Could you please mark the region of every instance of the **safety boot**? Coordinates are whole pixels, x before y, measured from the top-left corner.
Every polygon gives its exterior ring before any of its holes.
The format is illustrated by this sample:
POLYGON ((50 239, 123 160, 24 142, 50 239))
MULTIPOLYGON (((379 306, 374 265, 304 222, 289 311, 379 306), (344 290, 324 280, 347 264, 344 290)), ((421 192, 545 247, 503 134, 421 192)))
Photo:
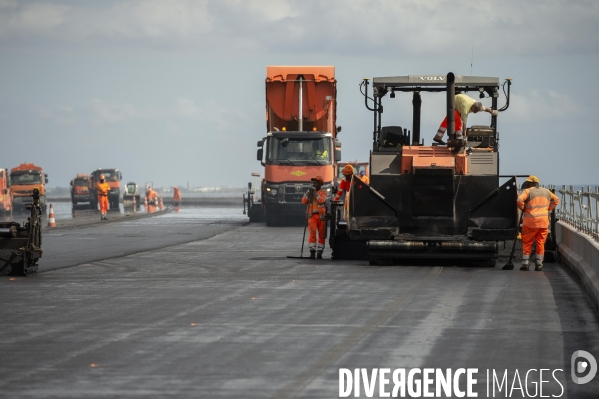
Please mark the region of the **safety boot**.
POLYGON ((522 271, 529 271, 529 263, 524 261, 523 260, 522 265, 520 269, 522 271))
POLYGON ((542 271, 543 265, 542 263, 536 263, 535 267, 535 271, 542 271))
POLYGON ((314 259, 316 258, 315 254, 316 256, 316 251, 314 249, 310 249, 310 259, 314 259))
POLYGON ((317 257, 318 259, 322 259, 323 250, 318 250, 317 253, 317 257))

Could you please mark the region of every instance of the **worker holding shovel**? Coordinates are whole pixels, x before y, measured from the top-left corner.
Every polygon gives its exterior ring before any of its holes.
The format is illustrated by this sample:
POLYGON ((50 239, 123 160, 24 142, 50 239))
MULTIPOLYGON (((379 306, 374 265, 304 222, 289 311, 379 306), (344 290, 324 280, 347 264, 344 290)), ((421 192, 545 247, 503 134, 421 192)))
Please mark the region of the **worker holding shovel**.
POLYGON ((324 182, 322 176, 316 176, 310 180, 313 182, 313 188, 306 192, 302 199, 302 203, 308 205, 307 212, 309 236, 308 241, 311 259, 317 258, 321 259, 325 244, 326 231, 326 201, 329 194, 321 189, 324 182), (317 234, 318 236, 318 244, 317 241, 317 234))

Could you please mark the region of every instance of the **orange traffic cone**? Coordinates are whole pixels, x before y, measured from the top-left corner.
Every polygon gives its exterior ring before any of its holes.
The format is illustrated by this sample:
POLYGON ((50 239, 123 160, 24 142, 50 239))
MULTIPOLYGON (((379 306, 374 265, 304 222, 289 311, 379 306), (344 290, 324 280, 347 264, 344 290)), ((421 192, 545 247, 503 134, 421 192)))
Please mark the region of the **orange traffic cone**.
POLYGON ((48 225, 47 227, 51 228, 55 228, 56 226, 55 217, 52 204, 50 204, 49 214, 48 225))

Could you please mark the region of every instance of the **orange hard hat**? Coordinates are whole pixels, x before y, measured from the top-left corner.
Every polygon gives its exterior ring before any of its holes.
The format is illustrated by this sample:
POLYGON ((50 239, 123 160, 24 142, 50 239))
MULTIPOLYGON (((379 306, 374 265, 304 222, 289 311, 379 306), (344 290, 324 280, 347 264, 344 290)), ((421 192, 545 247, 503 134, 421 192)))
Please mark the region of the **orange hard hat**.
POLYGON ((318 181, 322 184, 324 184, 324 179, 320 176, 316 176, 312 178, 311 181, 318 181))
POLYGON ((102 173, 100 176, 101 181, 102 180, 106 178, 105 177, 102 173))
POLYGON ((353 175, 354 173, 354 169, 352 165, 346 165, 342 170, 342 174, 347 176, 348 175, 353 175))

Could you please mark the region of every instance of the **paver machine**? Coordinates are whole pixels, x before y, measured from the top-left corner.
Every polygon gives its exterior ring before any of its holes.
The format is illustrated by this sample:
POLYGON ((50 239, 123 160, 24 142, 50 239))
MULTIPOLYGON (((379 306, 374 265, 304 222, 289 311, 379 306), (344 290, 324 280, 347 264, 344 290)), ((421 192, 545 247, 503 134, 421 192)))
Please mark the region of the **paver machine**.
MULTIPOLYGON (((340 202, 333 203, 329 239, 334 258, 367 258, 371 264, 385 264, 397 259, 453 259, 490 266, 495 264, 499 241, 514 240, 517 227, 517 190, 515 176, 500 185, 498 116, 494 114, 488 125, 479 125, 468 128, 466 142, 456 140, 454 121, 456 91, 491 103, 491 110, 505 111, 509 105, 511 79, 502 83, 495 77, 459 76, 450 73, 445 76, 418 75, 374 78, 372 82, 372 95, 368 94, 369 80, 365 79, 361 85, 366 107, 373 115, 373 146, 370 156, 370 184, 366 184, 354 178, 344 204, 340 202), (420 136, 422 97, 424 92, 446 95, 447 132, 449 136, 448 145, 424 146, 420 136), (382 126, 383 102, 384 97, 392 99, 397 97, 412 103, 412 130, 398 126, 382 126), (506 99, 505 105, 498 110, 498 101, 502 90, 506 99)), ((444 117, 440 112, 439 121, 444 117)))
POLYGON ((36 274, 38 266, 37 262, 42 255, 42 230, 41 221, 42 209, 40 203, 40 192, 36 187, 30 195, 32 198, 32 203, 25 204, 26 209, 30 211, 30 215, 27 221, 24 225, 13 221, 0 222, 0 275, 24 276, 36 274))

